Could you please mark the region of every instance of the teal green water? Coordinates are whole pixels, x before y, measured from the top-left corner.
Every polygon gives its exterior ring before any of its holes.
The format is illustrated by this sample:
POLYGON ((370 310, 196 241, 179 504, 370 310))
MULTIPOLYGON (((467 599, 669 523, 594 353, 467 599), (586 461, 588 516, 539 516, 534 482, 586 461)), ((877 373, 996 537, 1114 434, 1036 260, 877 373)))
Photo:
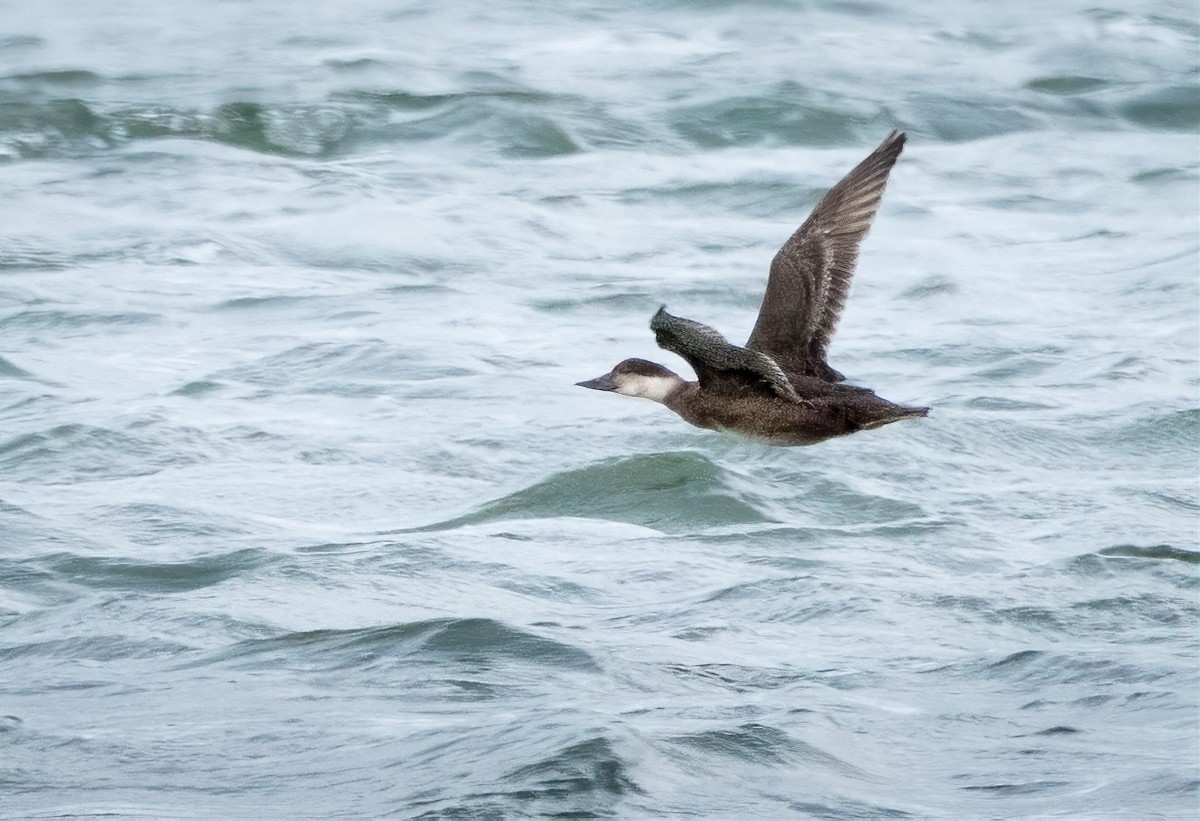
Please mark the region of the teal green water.
POLYGON ((1194 818, 1200 777, 1197 540, 1200 36, 1190 4, 901 5, 896 3, 395 4, 360 0, 338 5, 0 3, 0 815, 7 817, 407 817, 1194 818), (933 406, 931 417, 805 448, 779 449, 689 427, 662 407, 574 387, 633 355, 687 368, 655 345, 647 322, 661 303, 742 341, 753 325, 771 257, 824 191, 895 127, 909 132, 830 354, 833 366, 892 400, 933 406))

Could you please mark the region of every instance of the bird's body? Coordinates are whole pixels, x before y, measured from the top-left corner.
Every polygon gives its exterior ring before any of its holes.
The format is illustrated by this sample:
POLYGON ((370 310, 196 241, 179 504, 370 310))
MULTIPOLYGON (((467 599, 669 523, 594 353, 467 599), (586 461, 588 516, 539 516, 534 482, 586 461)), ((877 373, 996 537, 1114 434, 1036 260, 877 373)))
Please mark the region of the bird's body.
POLYGON ((878 426, 909 417, 926 415, 927 409, 900 406, 879 397, 868 389, 825 383, 801 376, 812 384, 796 386, 802 402, 782 402, 772 397, 750 392, 740 396, 728 396, 704 391, 697 383, 688 383, 665 398, 664 404, 694 426, 716 430, 730 431, 778 445, 806 445, 878 426))
POLYGON ((659 401, 694 426, 734 432, 781 445, 805 445, 907 418, 925 416, 929 409, 895 404, 876 395, 872 390, 844 383, 843 376, 826 363, 826 351, 845 302, 861 242, 874 218, 890 171, 904 146, 905 136, 896 132, 824 196, 811 215, 775 255, 757 323, 745 347, 733 345, 711 327, 659 310, 650 322, 659 346, 682 356, 696 370, 697 382, 689 382, 663 366, 637 358, 620 362, 610 373, 579 385, 659 401))

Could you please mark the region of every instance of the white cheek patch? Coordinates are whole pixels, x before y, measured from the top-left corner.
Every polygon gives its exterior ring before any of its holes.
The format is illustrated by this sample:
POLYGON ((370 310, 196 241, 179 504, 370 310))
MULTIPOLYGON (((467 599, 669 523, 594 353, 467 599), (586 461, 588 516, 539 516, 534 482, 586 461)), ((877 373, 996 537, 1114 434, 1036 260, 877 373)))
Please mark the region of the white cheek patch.
POLYGON ((617 393, 628 396, 646 398, 660 403, 664 402, 666 397, 678 385, 678 379, 662 376, 651 376, 635 374, 627 374, 618 378, 617 393))

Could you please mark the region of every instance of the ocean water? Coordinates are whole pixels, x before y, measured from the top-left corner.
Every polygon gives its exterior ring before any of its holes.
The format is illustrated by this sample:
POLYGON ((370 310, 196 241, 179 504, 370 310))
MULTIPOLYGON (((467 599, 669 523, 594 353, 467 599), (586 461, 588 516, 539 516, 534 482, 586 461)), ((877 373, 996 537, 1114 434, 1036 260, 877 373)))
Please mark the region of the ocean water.
POLYGON ((1195 3, 1097 0, 1036 4, 853 2, 438 3, 0 2, 0 816, 13 817, 1196 818, 1198 810, 1198 242, 1199 36, 1195 3), (910 134, 863 255, 830 363, 890 399, 933 406, 930 417, 804 448, 780 449, 690 427, 661 407, 574 387, 631 355, 687 367, 656 347, 646 324, 660 303, 743 341, 753 324, 771 256, 825 190, 896 127, 910 134))

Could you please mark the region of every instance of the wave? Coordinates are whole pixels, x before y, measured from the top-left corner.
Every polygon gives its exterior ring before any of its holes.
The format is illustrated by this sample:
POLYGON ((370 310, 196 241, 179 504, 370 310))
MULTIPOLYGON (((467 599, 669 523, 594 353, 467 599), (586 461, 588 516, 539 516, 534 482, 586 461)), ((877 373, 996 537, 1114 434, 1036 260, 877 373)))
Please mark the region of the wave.
POLYGON ((1009 685, 1045 687, 1068 684, 1083 684, 1100 681, 1110 683, 1143 683, 1159 681, 1171 675, 1167 670, 1141 666, 1093 653, 1057 653, 1034 649, 1024 649, 1009 654, 999 659, 975 658, 925 671, 927 673, 949 673, 955 677, 978 682, 994 681, 1009 685))
POLYGON ((205 380, 218 383, 232 381, 267 388, 288 388, 313 393, 330 393, 342 396, 376 396, 390 391, 397 380, 422 381, 469 375, 470 371, 465 368, 433 363, 413 351, 376 339, 368 339, 351 343, 307 343, 211 374, 205 380))
POLYGON ((567 123, 572 119, 560 104, 554 111, 542 111, 549 103, 563 100, 537 91, 483 90, 452 94, 424 95, 401 91, 349 90, 335 93, 322 103, 231 101, 206 110, 166 102, 119 106, 89 100, 91 89, 105 81, 89 72, 64 72, 10 77, 22 90, 0 94, 0 158, 32 159, 119 148, 132 143, 166 139, 202 140, 268 155, 321 158, 335 157, 383 141, 427 142, 458 139, 493 145, 501 154, 516 158, 552 157, 576 153, 583 148, 567 123))
POLYGON ((17 379, 31 380, 35 378, 32 373, 12 363, 6 359, 0 356, 0 377, 14 378, 17 379))
POLYGON ((143 659, 177 655, 194 649, 184 644, 156 639, 135 639, 120 635, 90 635, 85 636, 34 642, 14 645, 0 646, 0 661, 11 661, 22 658, 57 658, 75 662, 81 660, 109 662, 131 659, 143 659))
POLYGON ((1200 564, 1200 552, 1176 547, 1169 545, 1156 545, 1145 547, 1133 545, 1118 545, 1099 550, 1096 555, 1107 557, 1112 557, 1142 559, 1157 561, 1177 561, 1189 564, 1200 564))
MULTIPOLYGON (((459 789, 460 795, 450 795, 454 787, 443 788, 437 798, 422 797, 408 803, 403 814, 409 817, 424 818, 531 817, 562 818, 595 818, 628 815, 624 807, 630 799, 645 795, 646 791, 633 777, 631 763, 619 750, 617 744, 606 735, 592 735, 582 740, 564 743, 547 740, 550 750, 538 750, 532 762, 501 772, 492 782, 477 785, 483 789, 459 789)), ((417 765, 442 768, 446 765, 435 758, 431 761, 418 760, 417 765)), ((506 759, 520 755, 505 747, 506 759)), ((491 738, 479 740, 482 745, 498 743, 491 738)), ((412 761, 404 761, 406 770, 412 769, 412 761)))
POLYGON ((698 754, 706 757, 727 758, 757 764, 788 766, 818 766, 850 775, 861 775, 858 768, 815 746, 795 738, 783 730, 751 721, 731 729, 721 729, 671 737, 664 741, 667 745, 692 755, 698 754))
POLYGON ((171 138, 201 139, 267 154, 290 156, 327 156, 345 145, 352 130, 348 113, 334 107, 318 105, 290 105, 268 106, 247 102, 232 102, 207 111, 164 105, 110 107, 80 99, 40 99, 36 96, 25 96, 14 99, 0 96, 0 160, 7 154, 25 160, 116 148, 137 141, 171 138))
POLYGON ((284 666, 327 671, 380 667, 404 667, 419 659, 433 663, 443 661, 455 663, 512 661, 520 664, 592 672, 599 670, 597 662, 583 649, 488 618, 441 618, 379 627, 295 632, 271 638, 246 640, 197 662, 188 663, 187 667, 231 662, 240 667, 284 666))
POLYGON ((598 736, 573 744, 542 760, 516 769, 505 776, 503 780, 520 784, 522 788, 511 794, 523 800, 546 798, 558 799, 566 796, 597 793, 617 796, 643 792, 629 774, 627 765, 616 752, 612 743, 606 737, 598 736))
POLYGON ((97 589, 165 593, 191 591, 212 586, 279 562, 278 556, 264 549, 249 548, 226 553, 205 556, 185 561, 171 562, 140 561, 124 558, 86 556, 69 553, 54 554, 35 560, 34 565, 60 580, 97 589))
POLYGON ((732 474, 701 453, 690 451, 645 454, 611 459, 582 468, 560 472, 524 489, 489 502, 471 513, 406 532, 438 531, 513 519, 576 517, 601 519, 643 526, 666 532, 683 532, 712 527, 778 522, 769 504, 757 495, 739 488, 732 474))
POLYGON ((196 461, 198 454, 188 455, 171 446, 142 435, 136 436, 102 427, 73 423, 59 425, 36 432, 18 435, 0 443, 0 469, 10 478, 44 484, 58 484, 150 475, 170 466, 196 461))
POLYGON ((106 314, 100 313, 74 312, 62 310, 28 310, 9 315, 2 320, 6 328, 17 328, 33 330, 54 330, 56 336, 65 336, 77 331, 95 333, 96 326, 134 326, 160 323, 162 319, 161 315, 145 312, 131 312, 106 314))

